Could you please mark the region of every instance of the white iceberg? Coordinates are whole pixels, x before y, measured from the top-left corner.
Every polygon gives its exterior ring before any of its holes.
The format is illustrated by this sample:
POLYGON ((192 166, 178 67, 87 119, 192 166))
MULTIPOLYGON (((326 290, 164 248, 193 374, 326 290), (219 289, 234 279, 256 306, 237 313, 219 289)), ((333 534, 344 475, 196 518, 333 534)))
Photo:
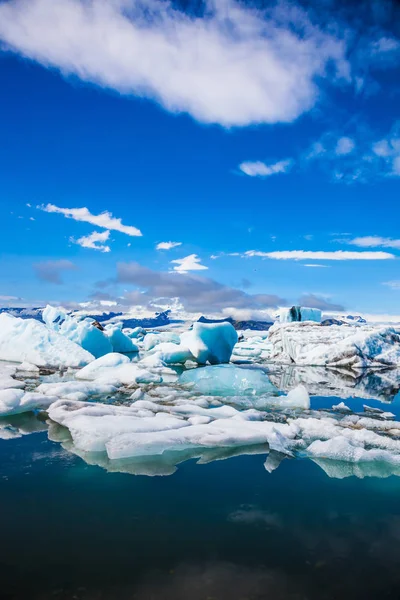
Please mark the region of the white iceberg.
POLYGON ((180 336, 182 345, 188 348, 191 353, 199 364, 205 364, 208 362, 212 365, 229 362, 233 349, 238 340, 237 332, 231 324, 227 322, 217 323, 207 323, 195 322, 193 326, 192 330, 184 333, 180 336))
POLYGON ((143 346, 145 351, 149 351, 158 345, 164 343, 180 344, 180 338, 178 334, 174 332, 161 332, 159 333, 148 333, 144 338, 143 342, 143 346))
POLYGON ((349 367, 354 369, 381 368, 396 366, 400 365, 400 330, 392 327, 384 327, 362 326, 356 328, 348 325, 324 327, 316 323, 305 322, 300 323, 274 324, 269 331, 269 340, 272 345, 271 360, 284 363, 294 363, 298 365, 338 367, 349 367))
POLYGON ((163 379, 160 374, 151 372, 138 363, 132 363, 127 356, 117 353, 111 353, 97 359, 76 373, 76 379, 93 381, 117 386, 138 384, 141 383, 162 383, 163 379))
POLYGON ((106 334, 93 325, 93 320, 89 318, 82 320, 70 315, 61 307, 54 307, 47 305, 43 312, 42 317, 47 326, 51 329, 80 346, 89 352, 96 358, 113 351, 113 347, 106 334))
POLYGON ((14 317, 3 312, 0 316, 0 360, 22 362, 26 361, 35 365, 45 367, 51 366, 56 367, 82 367, 93 360, 94 356, 75 343, 65 338, 38 321, 33 319, 25 319, 14 317))
POLYGON ((138 352, 138 346, 133 342, 131 338, 122 331, 122 324, 116 324, 114 325, 110 324, 105 327, 105 334, 108 338, 111 343, 113 351, 119 353, 125 353, 138 352))
POLYGON ((59 399, 55 396, 48 396, 40 393, 30 392, 25 393, 23 390, 11 389, 6 390, 0 390, 0 416, 7 416, 30 411, 34 409, 46 409, 53 403, 59 399))

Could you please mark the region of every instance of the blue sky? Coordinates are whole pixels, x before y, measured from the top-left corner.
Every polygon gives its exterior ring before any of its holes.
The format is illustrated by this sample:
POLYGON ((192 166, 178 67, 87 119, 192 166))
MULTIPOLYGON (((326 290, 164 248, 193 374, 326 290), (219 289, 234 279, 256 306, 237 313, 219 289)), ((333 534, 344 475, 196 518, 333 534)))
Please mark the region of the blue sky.
POLYGON ((0 97, 0 147, 1 251, 0 294, 3 304, 113 300, 125 307, 138 306, 151 312, 167 306, 181 306, 189 312, 213 313, 227 311, 236 316, 259 316, 280 304, 300 301, 326 309, 400 314, 400 234, 398 230, 400 178, 400 37, 394 27, 400 20, 396 3, 366 1, 362 10, 347 3, 264 3, 262 8, 223 0, 193 10, 161 2, 53 0, 8 0, 0 3, 0 73, 3 92, 0 97), (180 243, 170 248, 156 245, 168 242, 180 243))

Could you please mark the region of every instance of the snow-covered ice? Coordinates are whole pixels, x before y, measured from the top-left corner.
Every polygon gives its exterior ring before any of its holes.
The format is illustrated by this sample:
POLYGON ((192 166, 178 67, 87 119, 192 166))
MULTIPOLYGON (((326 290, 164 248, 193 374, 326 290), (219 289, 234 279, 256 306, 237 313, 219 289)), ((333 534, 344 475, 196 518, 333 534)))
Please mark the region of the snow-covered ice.
POLYGON ((48 328, 45 324, 33 319, 25 319, 14 317, 2 312, 0 316, 0 360, 13 361, 22 363, 25 361, 37 366, 70 367, 82 367, 93 360, 93 355, 72 341, 65 338, 55 331, 48 328))
POLYGON ((400 330, 392 327, 385 327, 361 326, 357 328, 345 325, 324 327, 317 323, 305 322, 285 323, 273 325, 269 331, 269 340, 272 345, 271 360, 282 363, 293 363, 300 365, 338 367, 345 367, 354 369, 375 368, 383 368, 400 365, 400 330))

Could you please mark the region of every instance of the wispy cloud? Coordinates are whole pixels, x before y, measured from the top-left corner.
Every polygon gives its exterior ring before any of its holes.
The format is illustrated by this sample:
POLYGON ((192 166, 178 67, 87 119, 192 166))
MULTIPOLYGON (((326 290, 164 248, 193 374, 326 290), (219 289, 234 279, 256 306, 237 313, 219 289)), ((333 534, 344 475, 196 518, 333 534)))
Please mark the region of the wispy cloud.
POLYGON ((243 162, 239 165, 239 169, 244 173, 249 176, 254 177, 266 177, 277 174, 284 173, 289 171, 293 163, 292 159, 287 159, 275 163, 269 164, 260 161, 250 162, 252 161, 243 162))
POLYGON ((110 247, 104 244, 109 238, 111 232, 107 230, 103 232, 94 232, 86 236, 76 239, 72 237, 70 239, 71 242, 81 246, 81 247, 93 249, 106 253, 110 252, 110 247))
POLYGON ((77 268, 75 264, 69 260, 62 259, 53 261, 52 260, 40 262, 33 265, 33 268, 37 276, 40 280, 59 285, 63 283, 62 277, 61 277, 64 272, 69 271, 76 270, 77 268))
POLYGON ((156 249, 159 250, 169 250, 171 249, 182 245, 182 242, 174 242, 171 241, 167 242, 161 242, 156 245, 156 249))
POLYGON ((192 254, 183 258, 170 261, 174 264, 178 265, 174 267, 174 270, 181 273, 185 273, 191 271, 207 270, 209 268, 206 266, 201 264, 201 260, 196 254, 192 254))
POLYGON ((347 243, 353 245, 360 247, 370 247, 368 248, 377 247, 384 247, 389 248, 400 249, 400 239, 395 239, 376 236, 366 236, 362 237, 357 237, 351 240, 348 240, 347 243))
POLYGON ((319 75, 333 82, 340 78, 350 80, 349 67, 345 58, 346 43, 323 31, 310 21, 305 11, 300 9, 283 12, 279 7, 259 10, 231 0, 224 2, 206 2, 200 15, 178 11, 176 4, 158 0, 99 2, 75 0, 11 0, 0 4, 0 38, 6 47, 47 67, 57 68, 64 74, 73 74, 86 81, 127 94, 150 98, 156 101, 169 111, 188 113, 201 122, 216 123, 229 127, 261 123, 290 122, 315 105, 319 97, 316 80, 319 75))
POLYGON ((384 285, 396 290, 400 289, 400 280, 390 280, 392 281, 383 282, 382 286, 383 285, 384 285))
POLYGON ((307 251, 301 250, 281 251, 265 252, 252 250, 244 253, 242 256, 247 257, 257 257, 281 260, 325 260, 334 261, 357 260, 379 260, 396 259, 395 255, 386 252, 376 251, 378 252, 341 251, 307 251))
POLYGON ((310 268, 328 268, 328 265, 318 264, 304 264, 301 266, 305 267, 310 268))
MULTIPOLYGON (((135 227, 123 225, 121 219, 113 217, 110 212, 106 211, 97 215, 92 214, 87 207, 77 208, 61 208, 51 204, 37 206, 37 208, 48 213, 56 213, 61 214, 76 221, 86 222, 104 229, 117 231, 130 236, 141 236, 142 234, 140 230, 135 227)), ((0 5, 0 14, 2 9, 0 5)))

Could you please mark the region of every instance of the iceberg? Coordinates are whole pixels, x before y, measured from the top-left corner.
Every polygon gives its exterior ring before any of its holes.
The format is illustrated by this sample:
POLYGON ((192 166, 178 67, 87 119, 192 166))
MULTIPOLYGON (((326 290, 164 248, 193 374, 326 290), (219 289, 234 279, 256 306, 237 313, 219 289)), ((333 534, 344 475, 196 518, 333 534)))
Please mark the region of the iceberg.
POLYGON ((233 365, 216 365, 196 368, 183 372, 179 379, 179 384, 190 385, 193 390, 201 394, 219 396, 234 396, 278 393, 277 388, 273 385, 264 371, 260 369, 254 369, 244 368, 233 365))
POLYGON ((290 308, 281 308, 279 312, 280 323, 294 322, 298 322, 311 321, 319 323, 321 322, 321 310, 315 308, 311 308, 298 306, 293 306, 290 308))
POLYGON ((193 330, 183 333, 180 337, 182 345, 188 348, 195 359, 199 364, 205 364, 208 362, 213 365, 229 362, 234 347, 238 340, 237 332, 229 322, 213 323, 205 323, 195 322, 192 329, 193 330))
POLYGON ((106 334, 93 325, 93 320, 89 318, 83 320, 79 320, 75 317, 68 315, 66 311, 60 307, 54 307, 47 305, 43 312, 42 317, 48 328, 56 332, 82 347, 89 352, 96 358, 113 351, 113 347, 106 334))
POLYGON ((122 354, 116 353, 111 353, 97 359, 76 373, 76 379, 94 381, 101 383, 110 384, 116 386, 129 385, 143 383, 162 383, 163 379, 159 374, 150 372, 138 363, 132 363, 128 357, 122 354))
MULTIPOLYGON (((172 342, 164 342, 155 346, 156 352, 152 355, 156 358, 153 359, 155 364, 158 362, 159 363, 167 365, 170 364, 183 364, 187 361, 194 361, 194 357, 190 351, 187 347, 181 344, 177 344, 172 342)), ((151 357, 147 357, 150 363, 151 357)))
POLYGON ((180 344, 180 339, 179 335, 173 332, 162 332, 158 333, 149 333, 144 337, 143 344, 144 350, 149 351, 161 343, 165 343, 180 344))
POLYGON ((46 367, 69 367, 78 368, 84 366, 93 360, 94 356, 74 342, 67 339, 37 320, 14 317, 3 312, 0 316, 0 360, 16 361, 21 363, 25 361, 37 366, 46 367))
POLYGON ((119 353, 125 353, 138 352, 138 346, 133 342, 131 338, 122 331, 122 324, 117 324, 115 325, 106 325, 105 330, 105 334, 108 338, 111 343, 113 351, 119 353))
POLYGON ((36 409, 46 409, 53 403, 59 399, 55 396, 46 396, 46 395, 34 392, 29 392, 25 393, 23 390, 10 389, 6 390, 0 390, 0 417, 27 412, 36 409))
POLYGON ((270 359, 277 362, 308 366, 344 367, 355 369, 376 368, 386 368, 400 365, 400 329, 389 327, 360 326, 356 328, 347 325, 324 327, 317 323, 305 322, 301 323, 286 323, 273 325, 269 331, 269 340, 272 345, 270 359))

